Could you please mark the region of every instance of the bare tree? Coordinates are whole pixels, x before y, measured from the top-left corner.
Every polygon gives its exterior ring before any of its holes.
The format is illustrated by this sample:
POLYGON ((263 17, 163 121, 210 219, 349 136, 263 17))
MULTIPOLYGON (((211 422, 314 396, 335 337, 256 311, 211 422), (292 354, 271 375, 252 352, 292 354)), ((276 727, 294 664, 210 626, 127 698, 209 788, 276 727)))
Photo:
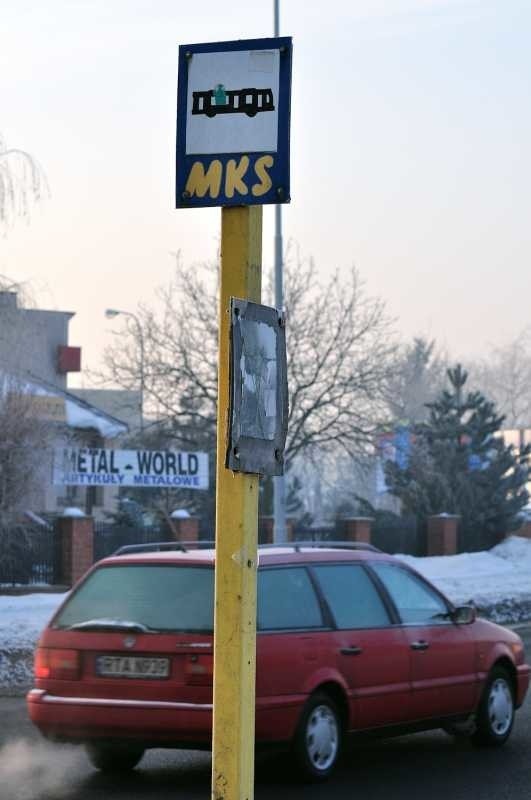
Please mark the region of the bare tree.
POLYGON ((288 371, 290 390, 289 428, 287 443, 288 466, 298 455, 339 448, 350 454, 358 454, 365 451, 388 416, 385 399, 387 382, 395 369, 397 351, 392 322, 386 313, 383 301, 368 295, 356 269, 352 269, 345 280, 336 272, 323 286, 319 283, 313 262, 299 262, 287 268, 285 295, 287 314, 288 371))
MULTIPOLYGON (((334 448, 353 453, 366 449, 387 415, 385 386, 395 363, 396 346, 392 325, 381 300, 368 296, 356 270, 352 269, 345 280, 336 273, 321 285, 314 263, 297 261, 286 268, 285 291, 290 402, 286 459, 288 467, 298 455, 334 448)), ((207 446, 214 451, 217 402, 217 271, 211 267, 187 267, 178 262, 173 281, 159 291, 161 311, 141 305, 136 313, 142 324, 144 359, 144 383, 147 408, 157 419, 166 421, 166 430, 180 446, 207 446)), ((104 354, 105 370, 98 378, 125 388, 136 388, 139 382, 141 349, 137 327, 130 326, 104 354)))
POLYGON ((115 333, 116 341, 104 351, 104 373, 91 372, 93 379, 99 382, 110 383, 131 390, 138 388, 143 369, 144 400, 147 416, 163 424, 167 432, 185 447, 215 442, 217 395, 217 301, 214 271, 207 266, 198 269, 186 268, 178 263, 174 279, 158 290, 158 309, 140 305, 136 313, 140 326, 130 324, 127 318, 122 332, 115 333))
POLYGON ((35 399, 18 379, 0 372, 0 515, 9 515, 21 509, 23 502, 28 500, 33 490, 38 489, 42 483, 42 476, 39 467, 43 452, 50 446, 50 423, 39 418, 35 399))
POLYGON ((50 423, 39 416, 39 406, 33 395, 28 376, 21 367, 27 360, 27 348, 32 346, 28 341, 24 325, 24 315, 19 312, 16 299, 21 298, 25 308, 32 305, 32 299, 27 287, 14 282, 5 276, 0 275, 0 333, 0 514, 6 514, 18 510, 22 501, 30 498, 33 490, 44 482, 40 467, 43 461, 42 453, 49 444, 50 423))
POLYGON ((435 341, 419 336, 400 348, 396 372, 389 379, 388 390, 388 402, 393 420, 396 424, 409 425, 425 421, 428 415, 426 404, 434 400, 446 383, 447 356, 437 350, 435 341))
POLYGON ((475 364, 470 365, 470 371, 475 382, 489 398, 494 401, 501 414, 505 416, 504 428, 520 428, 531 427, 531 326, 529 326, 509 344, 501 347, 492 347, 488 356, 475 364))
POLYGON ((9 229, 17 217, 28 217, 33 204, 37 203, 45 196, 49 194, 48 182, 44 173, 37 160, 24 150, 9 147, 0 135, 0 228, 9 229))
POLYGON ((19 380, 0 371, 0 549, 2 556, 0 563, 0 582, 28 577, 31 568, 28 557, 31 535, 30 530, 23 524, 20 512, 28 508, 33 493, 39 490, 45 479, 44 470, 46 449, 50 447, 50 425, 39 419, 33 400, 19 380))

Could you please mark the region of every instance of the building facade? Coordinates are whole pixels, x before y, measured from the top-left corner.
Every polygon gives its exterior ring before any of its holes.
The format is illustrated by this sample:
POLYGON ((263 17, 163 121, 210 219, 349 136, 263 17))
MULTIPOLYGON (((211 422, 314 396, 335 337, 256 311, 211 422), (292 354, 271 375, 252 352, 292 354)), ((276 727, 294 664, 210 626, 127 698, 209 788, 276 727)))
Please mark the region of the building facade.
POLYGON ((12 492, 14 508, 8 509, 14 512, 59 513, 69 506, 75 506, 98 517, 117 508, 117 490, 113 487, 79 487, 53 485, 53 459, 56 451, 66 447, 115 447, 130 428, 126 422, 67 389, 67 374, 81 370, 81 349, 69 345, 69 323, 74 314, 69 312, 39 310, 20 307, 16 292, 0 290, 0 468, 7 477, 17 469, 17 481, 24 482, 25 492, 12 492))

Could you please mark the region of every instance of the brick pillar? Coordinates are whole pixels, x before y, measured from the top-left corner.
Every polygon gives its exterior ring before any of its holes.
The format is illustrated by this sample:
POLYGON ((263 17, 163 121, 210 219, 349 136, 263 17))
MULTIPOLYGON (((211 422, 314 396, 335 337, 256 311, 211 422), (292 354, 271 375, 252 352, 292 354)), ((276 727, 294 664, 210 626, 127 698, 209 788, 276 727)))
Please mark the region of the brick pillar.
POLYGON ((172 538, 176 541, 182 541, 197 542, 199 538, 199 518, 193 517, 171 518, 171 524, 172 538))
POLYGON ((274 528, 274 518, 271 516, 264 516, 259 517, 259 542, 262 544, 273 544, 274 528))
POLYGON ((507 531, 505 539, 511 536, 516 536, 531 539, 531 522, 526 522, 518 529, 514 531, 508 532, 507 531))
POLYGON ((427 556, 446 555, 454 555, 457 551, 457 528, 460 517, 458 515, 440 514, 428 517, 427 524, 427 556))
POLYGON ((295 518, 286 518, 286 538, 287 542, 294 542, 294 530, 296 522, 295 518))
POLYGON ((353 518, 347 518, 343 520, 343 536, 344 540, 354 542, 371 543, 371 529, 373 518, 369 517, 357 517, 353 518))
POLYGON ((94 521, 92 517, 67 517, 58 517, 56 528, 56 536, 57 556, 56 560, 57 572, 55 580, 59 584, 71 586, 82 576, 93 563, 94 559, 94 521))

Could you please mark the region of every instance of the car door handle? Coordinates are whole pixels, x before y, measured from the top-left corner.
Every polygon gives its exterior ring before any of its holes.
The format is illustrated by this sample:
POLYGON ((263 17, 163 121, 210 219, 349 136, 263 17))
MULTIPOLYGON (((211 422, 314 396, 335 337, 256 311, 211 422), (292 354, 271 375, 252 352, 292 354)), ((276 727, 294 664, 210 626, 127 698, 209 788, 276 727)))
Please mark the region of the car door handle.
POLYGON ((344 647, 340 649, 340 653, 344 655, 358 655, 362 653, 363 652, 362 648, 358 646, 352 645, 353 646, 344 647))
POLYGON ((411 649, 421 651, 427 650, 429 647, 429 643, 423 640, 422 640, 411 643, 411 646, 410 644, 411 649))

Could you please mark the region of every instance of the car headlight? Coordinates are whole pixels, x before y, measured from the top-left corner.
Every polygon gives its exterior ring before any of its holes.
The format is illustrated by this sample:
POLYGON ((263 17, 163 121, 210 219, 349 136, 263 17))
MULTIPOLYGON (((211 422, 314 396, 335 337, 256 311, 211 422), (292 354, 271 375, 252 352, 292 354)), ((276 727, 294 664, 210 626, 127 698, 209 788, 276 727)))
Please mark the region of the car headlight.
POLYGON ((519 641, 520 642, 515 642, 510 645, 511 650, 517 664, 521 664, 524 663, 525 657, 525 651, 524 647, 523 642, 519 641))

